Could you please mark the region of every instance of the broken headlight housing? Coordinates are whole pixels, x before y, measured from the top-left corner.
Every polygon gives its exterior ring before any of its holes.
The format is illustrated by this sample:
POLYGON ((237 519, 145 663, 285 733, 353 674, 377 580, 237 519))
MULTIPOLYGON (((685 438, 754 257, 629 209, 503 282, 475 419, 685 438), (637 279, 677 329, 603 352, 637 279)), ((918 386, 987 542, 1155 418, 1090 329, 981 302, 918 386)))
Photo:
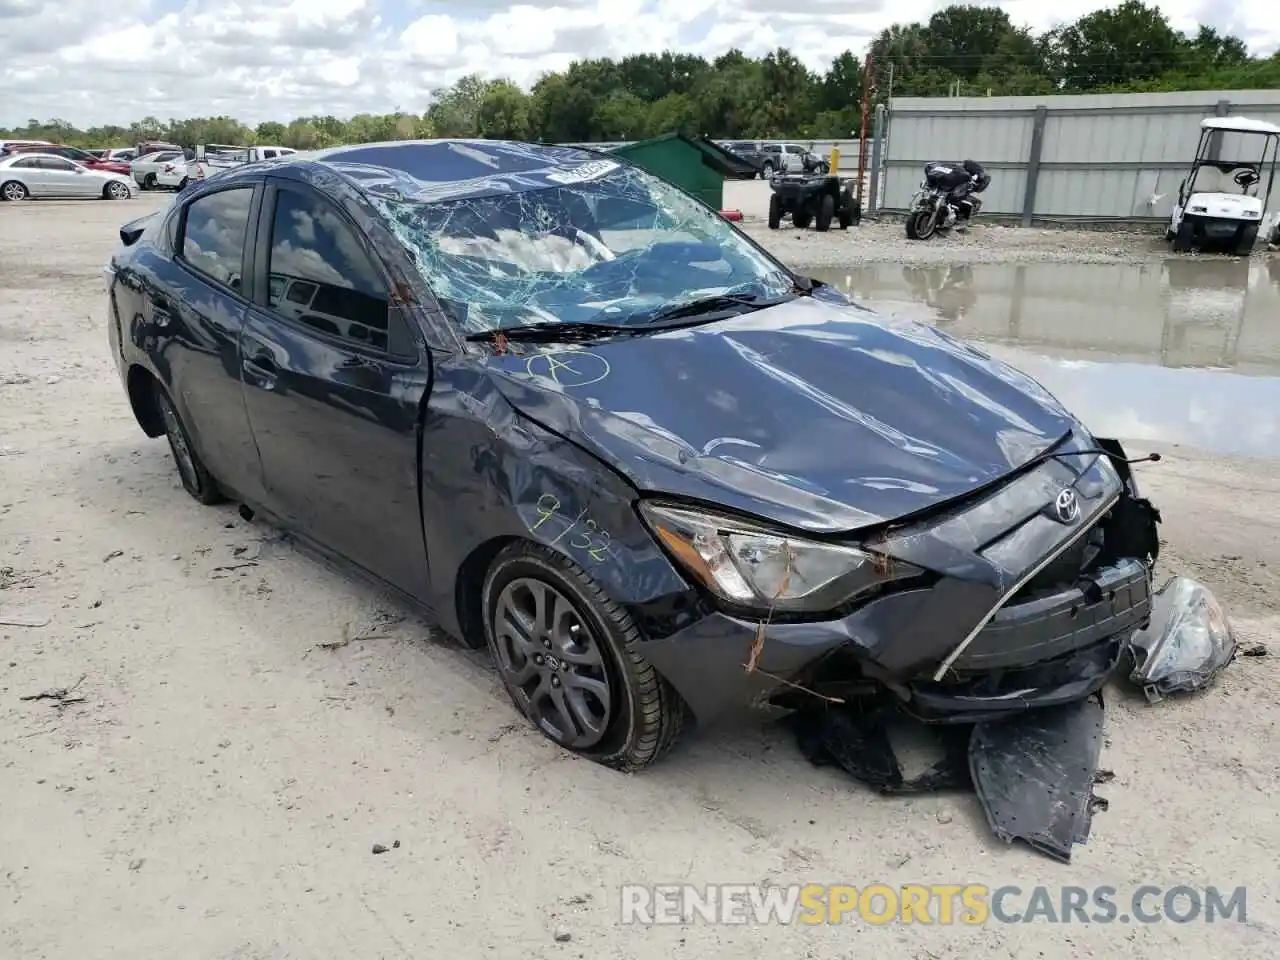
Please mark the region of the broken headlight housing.
POLYGON ((1178 575, 1172 578, 1154 594, 1151 621, 1148 627, 1134 632, 1130 645, 1134 666, 1129 679, 1142 689, 1149 700, 1155 702, 1172 693, 1195 691, 1207 685, 1235 656, 1236 641, 1226 614, 1210 590, 1200 582, 1178 575))
POLYGON ((859 548, 798 537, 747 521, 689 508, 644 501, 638 507, 647 526, 686 572, 718 598, 735 607, 759 611, 810 613, 829 610, 883 581, 874 555, 859 548))

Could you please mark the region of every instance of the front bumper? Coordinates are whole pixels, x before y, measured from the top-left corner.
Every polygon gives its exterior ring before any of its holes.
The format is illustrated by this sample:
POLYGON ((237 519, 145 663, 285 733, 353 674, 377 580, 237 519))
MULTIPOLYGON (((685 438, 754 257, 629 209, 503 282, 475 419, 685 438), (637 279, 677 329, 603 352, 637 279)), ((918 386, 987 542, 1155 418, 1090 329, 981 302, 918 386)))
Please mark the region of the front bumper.
POLYGON ((755 670, 746 667, 761 627, 758 622, 716 612, 663 639, 645 641, 644 655, 679 692, 701 724, 753 710, 801 705, 814 694, 842 698, 890 690, 906 711, 929 723, 977 722, 1031 709, 1077 701, 1097 691, 1114 673, 1133 633, 1151 620, 1156 513, 1109 463, 1074 472, 1074 486, 1086 507, 1074 529, 1046 517, 1042 494, 1059 492, 1065 466, 1053 460, 983 500, 933 522, 928 531, 906 530, 881 546, 918 566, 942 573, 930 583, 909 582, 829 621, 767 624, 755 670))
POLYGON ((866 647, 865 638, 883 636, 897 619, 904 594, 886 596, 841 619, 811 623, 773 624, 766 628, 762 651, 754 671, 745 669, 759 628, 756 623, 716 613, 665 639, 645 643, 644 656, 675 686, 701 724, 779 705, 806 695, 796 685, 824 696, 843 697, 885 685, 896 689, 908 712, 930 722, 976 722, 1020 711, 1081 700, 1100 688, 1116 669, 1129 637, 1150 618, 1152 589, 1148 569, 1134 559, 1115 566, 1094 572, 1101 596, 1076 586, 1020 604, 1007 605, 978 635, 945 681, 933 682, 925 673, 893 679, 891 670, 866 647))

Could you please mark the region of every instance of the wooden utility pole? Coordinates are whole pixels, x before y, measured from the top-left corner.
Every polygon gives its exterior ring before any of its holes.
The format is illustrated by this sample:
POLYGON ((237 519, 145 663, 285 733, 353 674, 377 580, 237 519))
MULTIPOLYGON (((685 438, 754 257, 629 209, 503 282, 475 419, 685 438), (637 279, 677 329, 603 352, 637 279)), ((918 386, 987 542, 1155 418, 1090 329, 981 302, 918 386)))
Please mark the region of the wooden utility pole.
POLYGON ((863 188, 866 166, 868 123, 872 86, 872 73, 874 62, 873 55, 869 52, 866 57, 863 68, 864 76, 863 91, 861 111, 861 125, 859 145, 857 196, 860 209, 863 204, 863 188))

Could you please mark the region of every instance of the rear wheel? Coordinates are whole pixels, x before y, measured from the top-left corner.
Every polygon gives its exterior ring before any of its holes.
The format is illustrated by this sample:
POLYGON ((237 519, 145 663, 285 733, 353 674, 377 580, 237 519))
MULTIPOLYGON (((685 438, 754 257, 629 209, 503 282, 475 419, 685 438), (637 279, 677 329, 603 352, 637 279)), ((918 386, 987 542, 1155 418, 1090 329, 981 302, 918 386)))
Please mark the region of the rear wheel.
POLYGON ((142 188, 145 190, 152 190, 156 188, 157 178, 155 173, 147 173, 144 177, 142 184, 142 188))
POLYGON ((770 196, 768 215, 768 228, 774 230, 779 229, 782 215, 782 205, 780 197, 776 194, 770 196))
POLYGON ((183 487, 197 501, 206 505, 218 504, 224 500, 216 481, 201 461, 192 444, 188 433, 167 392, 156 384, 156 400, 170 447, 183 487))
POLYGON ((792 222, 795 227, 801 229, 807 228, 810 224, 813 218, 812 211, 807 201, 793 212, 792 217, 792 222))
POLYGON ((614 768, 634 771, 653 763, 673 744, 683 721, 683 704, 667 683, 639 653, 640 633, 628 612, 613 600, 577 565, 541 545, 521 541, 503 551, 494 562, 485 581, 482 596, 485 637, 504 687, 519 710, 549 739, 567 749, 614 768))
POLYGON ((821 199, 816 217, 815 228, 817 231, 824 232, 828 231, 835 215, 835 198, 830 194, 824 194, 821 199))
POLYGON ((0 199, 7 201, 19 201, 27 199, 29 195, 28 191, 23 183, 16 181, 9 181, 0 186, 0 199))
POLYGON ((772 177, 774 171, 774 167, 773 163, 769 161, 765 161, 762 165, 761 170, 761 175, 763 179, 768 179, 772 177))

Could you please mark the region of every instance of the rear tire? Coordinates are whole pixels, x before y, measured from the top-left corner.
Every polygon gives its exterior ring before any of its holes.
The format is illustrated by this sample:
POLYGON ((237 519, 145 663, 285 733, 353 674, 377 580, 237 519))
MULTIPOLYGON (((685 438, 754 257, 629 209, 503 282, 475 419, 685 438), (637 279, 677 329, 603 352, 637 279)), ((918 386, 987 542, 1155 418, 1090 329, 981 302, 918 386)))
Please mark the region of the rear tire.
POLYGON ((204 465, 191 442, 189 435, 167 392, 157 382, 156 387, 156 403, 184 490, 201 504, 213 505, 223 502, 224 498, 216 481, 204 465))
POLYGON ((147 190, 154 190, 156 187, 157 179, 155 173, 147 173, 144 177, 142 184, 142 189, 147 190))
POLYGON ((815 229, 820 232, 827 232, 830 228, 833 219, 835 215, 835 198, 830 194, 824 194, 821 199, 815 223, 815 229))
POLYGON ((481 589, 484 636, 504 686, 515 705, 542 734, 562 747, 616 770, 633 771, 650 765, 668 750, 680 732, 685 708, 678 695, 641 655, 641 634, 627 610, 610 598, 577 564, 541 545, 523 541, 506 548, 494 561, 481 589))
POLYGON ((773 162, 766 161, 761 168, 761 174, 762 178, 767 180, 772 177, 774 170, 773 162))
POLYGON ((795 227, 799 229, 804 229, 808 227, 812 220, 812 213, 806 203, 795 210, 792 215, 792 222, 795 227))
POLYGON ((768 216, 768 227, 772 230, 777 230, 780 226, 782 214, 782 206, 780 197, 776 194, 770 196, 768 216))
POLYGON ((28 199, 29 193, 24 184, 18 181, 9 181, 0 185, 0 200, 15 202, 28 199))

